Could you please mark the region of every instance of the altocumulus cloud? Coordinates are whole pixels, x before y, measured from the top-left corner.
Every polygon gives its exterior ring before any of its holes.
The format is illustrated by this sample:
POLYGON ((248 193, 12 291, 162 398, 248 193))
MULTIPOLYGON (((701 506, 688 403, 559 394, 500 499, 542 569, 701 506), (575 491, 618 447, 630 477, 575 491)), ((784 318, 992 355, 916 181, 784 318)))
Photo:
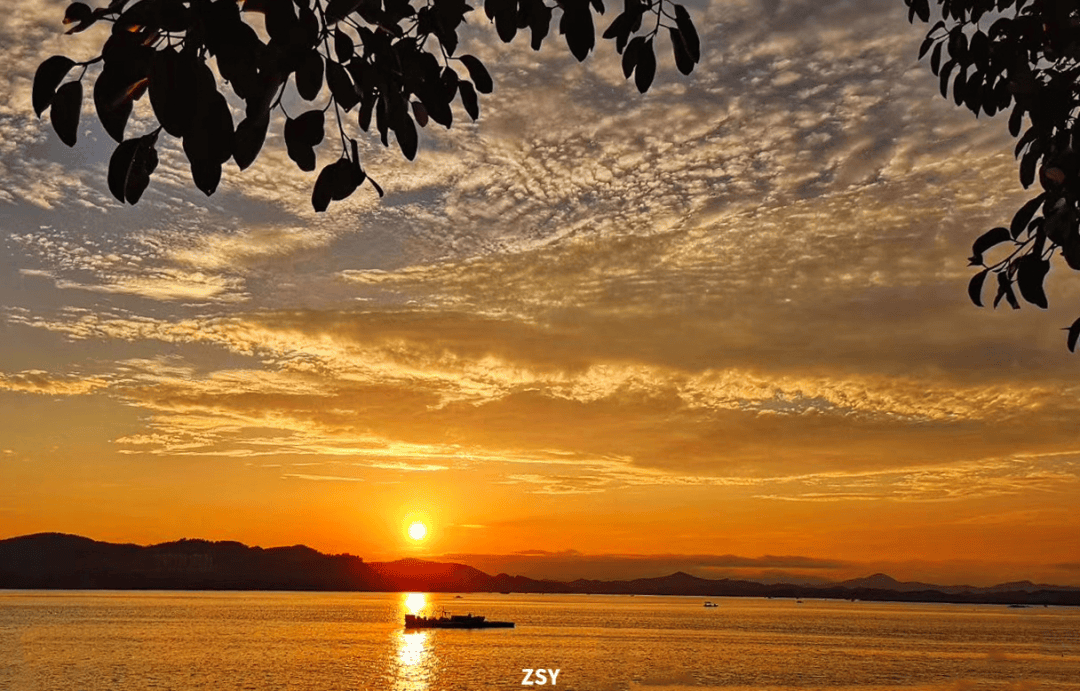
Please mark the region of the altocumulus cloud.
MULTIPOLYGON (((913 59, 919 39, 896 2, 696 3, 707 59, 691 79, 677 76, 667 56, 653 92, 637 97, 608 45, 582 66, 555 45, 536 53, 471 34, 467 49, 498 67, 496 96, 483 104, 481 122, 425 134, 417 164, 365 141, 365 164, 390 192, 383 202, 361 193, 324 215, 312 214, 307 200, 313 176, 297 172, 273 134, 261 162, 241 176, 229 171, 214 199, 200 199, 176 150, 164 148, 160 171, 138 210, 121 210, 103 187, 108 141, 88 122, 81 149, 65 152, 29 113, 28 88, 35 61, 75 44, 55 37, 60 6, 26 0, 1 31, 1 54, 14 69, 0 78, 12 101, 0 107, 2 198, 20 222, 6 225, 5 242, 16 262, 0 278, 8 288, 4 324, 13 334, 53 334, 67 345, 72 367, 8 372, 0 388, 72 395, 99 392, 145 413, 145 429, 114 439, 119 450, 139 455, 314 456, 335 474, 287 474, 291 479, 351 478, 343 471, 436 472, 484 466, 527 492, 575 495, 662 484, 752 489, 758 496, 801 501, 948 500, 1076 487, 1073 449, 1069 421, 1079 412, 1059 336, 1030 309, 1007 322, 964 305, 964 245, 1022 200, 1003 122, 979 123, 936 98, 936 84, 913 59), (173 358, 80 362, 79 347, 89 342, 111 347, 169 344, 173 358)), ((1077 291, 1052 278, 1051 304, 1066 303, 1077 291)), ((144 103, 131 126, 147 123, 144 103)))

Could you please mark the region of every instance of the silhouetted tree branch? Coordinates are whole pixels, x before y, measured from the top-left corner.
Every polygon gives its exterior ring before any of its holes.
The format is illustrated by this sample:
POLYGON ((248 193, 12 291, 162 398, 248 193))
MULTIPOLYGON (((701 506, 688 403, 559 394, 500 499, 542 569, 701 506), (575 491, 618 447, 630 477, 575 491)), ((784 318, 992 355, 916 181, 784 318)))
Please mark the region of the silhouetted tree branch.
MULTIPOLYGON (((115 0, 95 10, 81 1, 68 6, 63 20, 70 35, 99 22, 112 22, 112 31, 98 56, 81 64, 62 56, 51 57, 38 67, 33 86, 33 108, 39 116, 48 108, 54 129, 64 144, 75 146, 83 96, 82 83, 94 66, 93 103, 104 129, 118 144, 108 164, 108 187, 117 200, 135 204, 147 187, 158 162, 156 144, 161 133, 181 139, 195 185, 209 196, 218 188, 223 164, 232 159, 242 171, 259 156, 275 108, 285 114, 284 137, 289 157, 304 171, 316 170, 316 148, 323 142, 328 124, 337 131, 341 155, 321 169, 313 188, 312 205, 323 212, 332 200, 344 200, 366 181, 383 194, 361 164, 356 138, 349 132, 374 130, 387 147, 391 131, 403 155, 411 161, 418 151, 418 130, 432 121, 449 129, 453 121, 452 102, 457 98, 473 121, 479 117, 479 95, 493 92, 493 81, 485 65, 475 56, 457 53, 459 28, 474 9, 463 0, 136 0, 115 0), (159 127, 134 136, 126 131, 133 102, 147 95, 159 127), (290 118, 280 101, 290 79, 302 100, 313 103, 313 108, 290 118), (237 125, 223 91, 226 86, 244 103, 244 116, 237 125), (255 13, 263 16, 265 32, 262 36, 246 21, 255 13), (220 83, 207 61, 215 58, 220 83), (76 66, 81 68, 74 80, 64 81, 76 66), (355 129, 347 116, 355 110, 355 129)), ((678 70, 689 75, 700 58, 699 38, 685 8, 666 0, 623 0, 623 8, 603 34, 622 55, 623 72, 644 93, 655 77, 657 35, 666 28, 678 70)), ((557 16, 559 31, 576 60, 583 61, 595 47, 594 13, 604 14, 603 0, 484 0, 484 13, 505 43, 528 30, 533 50, 539 50, 557 16)))
MULTIPOLYGON (((70 35, 101 21, 112 23, 112 32, 96 57, 81 63, 56 55, 39 65, 33 85, 33 106, 39 117, 47 108, 56 133, 66 145, 75 146, 86 78, 94 75, 93 103, 104 130, 119 143, 109 161, 108 186, 115 198, 135 205, 147 187, 158 162, 156 145, 162 133, 180 139, 196 186, 209 196, 218 188, 223 164, 232 159, 242 171, 259 156, 275 108, 285 114, 284 135, 288 155, 302 171, 315 171, 317 148, 336 127, 339 158, 323 166, 313 187, 312 204, 318 212, 348 197, 366 181, 382 196, 383 191, 362 167, 354 131, 374 132, 387 147, 392 133, 405 158, 416 157, 419 130, 432 121, 449 129, 453 122, 452 102, 457 98, 473 121, 479 116, 479 95, 492 93, 494 83, 485 65, 473 55, 457 54, 459 29, 474 8, 460 0, 139 0, 115 0, 95 10, 81 1, 69 5, 63 19, 70 35), (147 95, 159 126, 139 135, 126 132, 133 102, 147 95), (280 102, 289 81, 312 108, 291 118, 280 102), (238 125, 222 91, 227 87, 245 105, 238 125), (246 21, 254 12, 263 16, 262 36, 246 21), (207 63, 214 57, 220 80, 207 63), (76 79, 64 81, 78 67, 76 79)), ((1048 305, 1043 283, 1056 254, 1074 270, 1080 270, 1080 129, 1077 79, 1080 75, 1080 0, 905 0, 910 20, 935 21, 919 51, 940 81, 941 93, 979 116, 1008 112, 1022 186, 1029 189, 1037 179, 1043 191, 1017 211, 1008 227, 995 227, 975 240, 970 264, 981 268, 968 283, 970 300, 982 307, 986 279, 993 277, 995 308, 1003 299, 1018 310, 1020 299, 1045 309, 1048 305), (1004 258, 988 264, 983 253, 1005 245, 1004 258)), ((624 75, 644 94, 655 77, 657 36, 665 29, 679 71, 688 75, 700 60, 700 40, 685 8, 666 0, 623 0, 623 8, 603 33, 621 55, 624 75)), ((605 12, 601 0, 484 0, 483 11, 504 43, 527 31, 532 49, 539 50, 558 16, 558 30, 575 59, 583 61, 595 47, 594 15, 605 12)), ((1073 351, 1080 336, 1080 318, 1068 328, 1067 345, 1073 351)))
MULTIPOLYGON (((1080 103, 1077 80, 1080 75, 1080 1, 1068 0, 935 0, 933 9, 930 0, 905 0, 911 21, 930 22, 933 13, 940 13, 921 46, 919 58, 929 54, 930 69, 939 77, 941 94, 976 114, 1009 113, 1009 132, 1019 139, 1015 148, 1021 183, 1026 190, 1038 180, 1042 192, 1019 208, 1008 227, 995 227, 975 240, 969 265, 981 267, 969 282, 969 296, 975 304, 982 307, 984 284, 991 275, 995 286, 994 307, 1004 299, 1015 309, 1021 307, 1013 286, 1025 301, 1045 309, 1048 305, 1043 283, 1056 254, 1071 268, 1080 271, 1080 156, 1080 121, 1076 118, 1080 103), (987 265, 983 254, 1000 244, 1008 248, 1003 258, 987 265)), ((1080 318, 1066 329, 1068 349, 1075 350, 1080 332, 1080 318)))

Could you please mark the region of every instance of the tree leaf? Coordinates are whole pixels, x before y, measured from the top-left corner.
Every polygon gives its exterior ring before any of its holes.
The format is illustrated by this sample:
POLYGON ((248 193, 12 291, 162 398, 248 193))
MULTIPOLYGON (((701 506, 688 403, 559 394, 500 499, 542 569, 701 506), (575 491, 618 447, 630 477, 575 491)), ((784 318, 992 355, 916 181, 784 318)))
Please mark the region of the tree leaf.
POLYGON ((127 173, 124 188, 124 196, 127 202, 134 205, 138 202, 150 181, 151 175, 158 165, 158 156, 154 145, 157 139, 157 132, 138 138, 134 155, 127 173))
POLYGON ((1043 309, 1047 309, 1048 304, 1043 285, 1044 279, 1050 268, 1050 262, 1035 254, 1029 254, 1022 257, 1016 262, 1017 270, 1017 282, 1022 297, 1027 301, 1043 309))
POLYGON ((354 44, 351 38, 339 26, 335 28, 334 37, 334 48, 336 57, 338 62, 343 64, 348 62, 352 59, 354 52, 354 44))
POLYGON ((998 286, 998 291, 994 301, 993 306, 996 308, 1004 296, 1008 302, 1013 309, 1019 309, 1020 306, 1012 289, 1012 285, 1005 271, 1003 271, 997 274, 998 286))
POLYGON ((326 62, 326 81, 336 101, 347 112, 359 102, 360 98, 350 76, 345 68, 338 63, 331 60, 326 62))
POLYGON ((61 82, 75 64, 73 60, 63 56, 52 56, 40 64, 36 71, 33 83, 32 94, 32 102, 35 113, 38 117, 49 107, 61 82))
POLYGON ((358 186, 363 183, 366 175, 360 163, 360 158, 357 141, 354 139, 350 140, 352 156, 352 163, 358 186))
POLYGON ((312 109, 302 114, 295 119, 296 125, 302 133, 303 141, 310 146, 317 146, 324 140, 325 134, 325 113, 320 109, 312 109))
MULTIPOLYGON (((176 137, 182 137, 186 135, 194 118, 196 105, 200 101, 199 86, 199 68, 207 69, 205 65, 199 62, 194 56, 182 55, 170 49, 156 51, 151 61, 149 76, 149 97, 155 116, 166 132, 176 137)), ((208 77, 213 81, 213 74, 208 77)))
POLYGON ((1022 127, 1023 121, 1023 115, 1025 111, 1024 107, 1018 103, 1014 108, 1010 116, 1008 126, 1010 134, 1014 137, 1018 136, 1022 127))
POLYGON ((378 98, 374 91, 365 93, 358 114, 358 125, 363 131, 367 132, 370 126, 372 114, 378 98))
POLYGON ((305 56, 296 70, 295 77, 296 88, 302 99, 309 101, 314 100, 322 89, 324 64, 322 56, 315 50, 311 50, 305 56))
POLYGON ((110 159, 107 177, 108 186, 110 191, 117 200, 123 203, 126 197, 127 176, 132 164, 136 150, 139 144, 139 138, 126 140, 117 146, 110 159))
POLYGON ((461 55, 460 59, 468 71, 468 72, 477 92, 485 94, 493 93, 493 82, 486 68, 479 59, 471 55, 461 55))
POLYGON ((462 81, 459 85, 460 98, 465 109, 473 121, 477 121, 479 114, 479 107, 477 94, 470 82, 462 81))
POLYGON ((584 61, 595 45, 595 31, 591 14, 587 3, 581 1, 571 4, 564 4, 563 16, 560 21, 560 30, 564 33, 567 45, 574 56, 579 62, 584 61))
POLYGON ((954 104, 958 106, 964 102, 966 92, 965 90, 967 77, 965 67, 962 67, 956 75, 953 82, 953 96, 954 104))
POLYGON ((1014 156, 1018 158, 1020 157, 1022 151, 1027 147, 1033 145, 1037 138, 1038 130, 1032 125, 1017 142, 1014 148, 1014 156))
POLYGON ((681 34, 689 56, 695 64, 700 61, 700 41, 696 30, 686 9, 681 5, 674 5, 676 25, 681 34))
POLYGON ((235 134, 233 158, 242 171, 252 164, 262 147, 269 124, 269 113, 253 118, 247 117, 237 126, 235 134))
POLYGON ((624 77, 629 78, 631 74, 635 71, 643 47, 645 43, 645 38, 641 36, 635 36, 629 43, 623 53, 622 60, 622 65, 624 77))
POLYGON ((980 256, 989 249, 1003 242, 1009 241, 1013 239, 1009 229, 1002 227, 997 227, 988 231, 981 236, 973 243, 972 250, 973 254, 980 256))
POLYGON ((76 143, 78 124, 81 112, 82 98, 82 84, 78 80, 64 84, 57 90, 51 104, 50 118, 53 127, 62 142, 72 148, 76 143))
POLYGON ((450 107, 450 101, 445 90, 435 85, 428 84, 416 94, 424 105, 430 119, 447 128, 452 126, 452 111, 450 107))
POLYGON ((531 47, 536 51, 540 50, 543 41, 547 36, 552 16, 552 10, 541 0, 533 0, 529 13, 529 24, 531 31, 531 47))
POLYGON ((984 283, 989 270, 987 269, 975 274, 970 281, 968 287, 968 293, 969 297, 974 304, 979 307, 983 307, 981 294, 984 283))
POLYGON ((118 142, 122 142, 124 138, 124 131, 132 110, 132 103, 137 85, 127 81, 124 76, 115 71, 110 71, 107 65, 98 77, 94 86, 94 101, 99 120, 108 134, 118 142))
POLYGON ((951 59, 943 66, 939 75, 940 87, 940 91, 943 98, 947 98, 948 92, 949 79, 953 68, 957 65, 956 60, 951 59))
POLYGON ((80 25, 70 29, 67 33, 73 33, 85 29, 93 19, 91 8, 86 4, 82 2, 73 2, 66 8, 63 23, 66 26, 72 24, 80 25))
POLYGON ((381 94, 376 103, 375 112, 376 128, 380 135, 380 139, 384 147, 389 145, 388 138, 389 125, 387 114, 386 101, 386 97, 381 94))
POLYGON ((1026 203, 1018 210, 1012 219, 1010 226, 1010 233, 1014 239, 1018 238, 1026 229, 1032 218, 1045 201, 1046 193, 1042 193, 1026 203))
POLYGON ((630 17, 625 11, 617 16, 603 33, 602 38, 609 40, 614 39, 630 32, 630 17))
POLYGON ((355 164, 346 158, 342 158, 324 167, 317 178, 312 195, 312 204, 316 212, 324 212, 328 207, 330 201, 345 199, 354 192, 359 183, 360 178, 355 164))
POLYGON ((976 31, 972 36, 969 45, 969 54, 974 64, 981 68, 985 67, 989 56, 990 46, 987 36, 981 31, 976 31))
POLYGON ((448 104, 453 100, 456 95, 458 84, 461 80, 459 76, 455 70, 447 66, 442 71, 439 83, 442 86, 443 96, 448 104))
POLYGON ((235 145, 235 130, 230 109, 224 96, 215 91, 208 96, 204 95, 197 113, 195 125, 206 131, 211 154, 215 156, 218 162, 223 164, 233 156, 235 145))
POLYGON ((233 156, 236 142, 231 112, 225 99, 213 86, 209 85, 196 105, 196 111, 190 129, 183 139, 183 149, 189 161, 197 187, 208 195, 212 194, 220 180, 221 165, 233 156))
POLYGON ((316 155, 314 149, 324 139, 325 116, 322 110, 316 109, 304 113, 295 119, 287 119, 284 128, 284 136, 289 157, 296 163, 301 170, 309 172, 314 170, 316 166, 316 155))
POLYGON ((694 66, 694 62, 688 51, 682 34, 676 27, 669 27, 669 31, 675 60, 677 68, 682 74, 689 75, 693 70, 694 66))
POLYGON ((516 0, 500 0, 502 1, 494 4, 495 13, 494 18, 497 32, 501 40, 505 43, 509 43, 515 37, 517 30, 517 4, 516 0))
POLYGON ((1029 188, 1034 182, 1038 161, 1042 155, 1032 147, 1028 151, 1022 158, 1019 171, 1020 181, 1022 185, 1025 189, 1029 188))
POLYGON ((417 123, 421 127, 425 127, 429 119, 426 108, 424 106, 420 101, 414 100, 411 103, 414 117, 417 123))
POLYGON ((1067 345, 1070 352, 1075 352, 1077 342, 1080 337, 1080 319, 1078 319, 1068 328, 1067 345))
POLYGON ((927 36, 922 43, 918 52, 918 59, 922 59, 934 44, 934 38, 930 36, 927 36))
POLYGON ((267 55, 266 46, 252 28, 239 19, 229 7, 236 7, 231 3, 217 2, 207 24, 207 45, 215 55, 222 79, 228 80, 236 95, 245 100, 256 97, 267 81, 264 74, 261 78, 258 70, 272 58, 267 55), (217 15, 224 15, 223 19, 217 15))
POLYGON ((332 200, 339 201, 345 199, 353 193, 358 185, 357 171, 352 161, 342 158, 329 166, 333 171, 331 178, 332 185, 331 190, 332 196, 332 200))
POLYGON ((327 209, 332 198, 332 164, 329 164, 322 169, 313 188, 312 197, 312 203, 313 207, 316 212, 323 212, 327 209))
POLYGON ((193 160, 189 159, 192 176, 193 181, 198 189, 208 196, 212 196, 220 182, 222 168, 221 164, 211 158, 198 158, 193 160))
POLYGON ((127 202, 133 205, 138 202, 149 183, 151 175, 158 163, 158 157, 154 145, 157 139, 157 132, 130 139, 117 146, 110 160, 108 172, 108 184, 111 194, 121 202, 127 202))
POLYGON ((291 160, 295 162, 298 168, 303 171, 308 172, 315 171, 317 160, 316 154, 313 148, 300 145, 291 145, 287 144, 287 152, 291 160))
POLYGON ((404 156, 410 161, 415 159, 418 146, 418 135, 414 122, 406 111, 398 119, 394 130, 398 144, 404 156))
POLYGON ((653 42, 650 38, 641 49, 635 73, 635 84, 640 93, 645 93, 649 88, 654 78, 656 70, 656 59, 653 47, 653 42))
POLYGON ((971 62, 968 56, 968 44, 967 35, 961 30, 958 29, 950 33, 948 45, 950 56, 959 64, 966 67, 971 62))

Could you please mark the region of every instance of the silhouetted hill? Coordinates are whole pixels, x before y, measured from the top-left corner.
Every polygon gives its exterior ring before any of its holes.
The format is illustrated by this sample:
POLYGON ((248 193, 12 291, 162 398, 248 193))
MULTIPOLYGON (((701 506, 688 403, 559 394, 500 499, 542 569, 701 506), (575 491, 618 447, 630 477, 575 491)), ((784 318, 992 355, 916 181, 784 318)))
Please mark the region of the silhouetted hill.
POLYGON ((43 589, 157 589, 399 591, 561 593, 818 598, 884 601, 1080 605, 1080 588, 1037 585, 1025 580, 986 588, 899 582, 884 574, 826 585, 804 585, 724 579, 710 580, 679 572, 663 577, 610 581, 579 579, 569 583, 500 574, 494 577, 467 565, 413 559, 368 563, 353 555, 326 555, 303 545, 265 549, 237 543, 188 539, 148 546, 106 543, 71 535, 46 533, 0 540, 0 588, 43 589))
POLYGON ((369 581, 366 589, 371 590, 396 591, 411 591, 464 592, 489 590, 493 577, 472 567, 459 564, 433 562, 415 559, 404 559, 391 562, 375 562, 367 564, 369 581))
POLYGON ((959 592, 973 590, 973 586, 938 586, 917 582, 901 582, 883 573, 878 573, 867 577, 847 580, 836 584, 850 588, 864 588, 884 590, 891 590, 899 592, 910 592, 936 589, 944 592, 946 588, 950 591, 959 592))
POLYGON ((349 555, 325 555, 305 546, 282 547, 267 549, 246 546, 237 542, 212 542, 204 540, 183 540, 148 546, 99 542, 77 536, 45 533, 0 541, 0 588, 211 589, 352 590, 364 588, 366 572, 361 558, 349 555))
POLYGON ((944 586, 919 582, 900 582, 883 573, 878 573, 868 577, 843 581, 837 585, 853 589, 863 588, 868 589, 904 592, 937 591, 950 594, 963 593, 980 593, 989 594, 993 593, 1026 592, 1031 593, 1043 590, 1080 591, 1080 588, 1068 586, 1038 585, 1026 580, 995 585, 987 587, 964 585, 944 586))

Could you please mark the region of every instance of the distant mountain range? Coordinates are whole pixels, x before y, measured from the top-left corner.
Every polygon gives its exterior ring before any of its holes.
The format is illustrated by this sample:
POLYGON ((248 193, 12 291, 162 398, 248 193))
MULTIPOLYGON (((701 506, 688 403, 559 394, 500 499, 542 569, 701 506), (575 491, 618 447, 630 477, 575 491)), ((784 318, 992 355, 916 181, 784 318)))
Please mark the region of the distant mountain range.
POLYGON ((237 542, 214 542, 194 539, 144 546, 100 542, 73 535, 45 533, 0 540, 0 589, 126 589, 489 592, 552 593, 823 598, 858 600, 1080 606, 1080 588, 1017 582, 988 587, 950 586, 897 581, 883 573, 833 584, 804 585, 724 579, 710 580, 679 572, 663 577, 608 581, 581 579, 568 582, 534 579, 502 573, 492 576, 467 565, 410 559, 388 562, 366 562, 353 555, 327 555, 304 546, 269 548, 249 547, 237 542))

